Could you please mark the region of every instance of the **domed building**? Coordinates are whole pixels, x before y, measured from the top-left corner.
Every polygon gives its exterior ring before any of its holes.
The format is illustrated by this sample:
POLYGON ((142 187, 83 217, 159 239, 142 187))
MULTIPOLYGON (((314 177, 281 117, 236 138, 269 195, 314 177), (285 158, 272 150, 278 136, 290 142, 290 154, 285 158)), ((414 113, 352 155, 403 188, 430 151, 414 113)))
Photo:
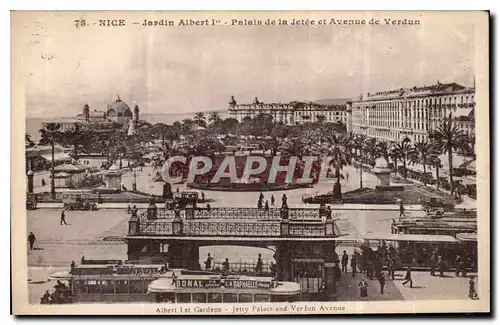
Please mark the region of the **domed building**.
POLYGON ((119 96, 118 96, 115 102, 107 105, 106 115, 108 119, 115 122, 120 124, 124 124, 128 125, 129 121, 133 118, 133 112, 127 104, 121 100, 119 96))

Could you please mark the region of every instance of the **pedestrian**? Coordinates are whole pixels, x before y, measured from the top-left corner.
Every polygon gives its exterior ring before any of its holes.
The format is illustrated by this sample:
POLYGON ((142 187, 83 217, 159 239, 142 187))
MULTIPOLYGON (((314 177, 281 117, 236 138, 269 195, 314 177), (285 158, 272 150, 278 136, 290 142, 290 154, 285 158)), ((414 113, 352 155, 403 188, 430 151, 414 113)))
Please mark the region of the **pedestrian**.
POLYGON ((267 199, 265 202, 264 209, 265 211, 269 211, 269 204, 267 199))
POLYGON ((461 259, 460 255, 457 255, 455 259, 455 275, 457 278, 460 274, 460 267, 459 269, 460 265, 461 259))
POLYGON ((205 194, 202 190, 201 195, 202 202, 203 201, 205 201, 205 194))
POLYGON ((271 205, 274 206, 275 200, 274 194, 273 196, 272 194, 270 199, 271 201, 271 205))
POLYGON ((352 273, 352 277, 354 277, 357 271, 357 265, 356 254, 354 253, 351 258, 351 265, 352 273))
POLYGON ((393 281, 395 278, 395 263, 394 259, 390 258, 388 260, 388 277, 389 275, 392 279, 393 281))
POLYGON ((349 181, 349 174, 350 173, 346 172, 346 180, 349 181))
POLYGON ((255 270, 257 273, 261 273, 263 269, 263 263, 260 252, 258 255, 258 258, 255 270))
POLYGON ((413 286, 413 282, 411 276, 411 266, 409 266, 406 272, 405 279, 404 277, 404 282, 402 284, 404 285, 409 282, 410 284, 410 288, 414 287, 413 286))
POLYGON ((34 248, 34 244, 36 240, 36 238, 34 234, 32 233, 34 232, 30 232, 30 234, 28 236, 28 240, 30 248, 30 250, 33 250, 34 248))
POLYGON ((206 208, 209 213, 211 210, 211 206, 208 202, 206 205, 206 208))
POLYGON ((469 293, 468 297, 471 299, 477 299, 477 293, 475 289, 475 285, 474 276, 470 276, 469 285, 469 293))
POLYGON ((400 217, 406 216, 405 215, 405 211, 404 206, 402 201, 400 201, 400 208, 399 206, 400 210, 400 217))
POLYGON ((378 279, 380 286, 380 293, 383 295, 384 294, 384 290, 385 282, 386 281, 384 276, 384 272, 380 272, 378 278, 378 279))
POLYGON ((342 272, 347 273, 348 256, 345 250, 344 249, 341 261, 342 268, 342 272))
POLYGON ((363 297, 367 297, 367 283, 363 277, 358 284, 358 286, 360 290, 360 296, 363 297))
POLYGON ((43 187, 44 185, 45 187, 46 183, 45 179, 42 178, 41 183, 43 187))
POLYGON ((227 272, 228 270, 229 272, 230 266, 229 261, 227 257, 225 260, 225 262, 223 262, 223 270, 227 272))
POLYGON ((435 254, 433 253, 430 258, 429 261, 431 270, 430 272, 431 276, 435 276, 436 265, 437 263, 435 254))
POLYGON ((261 202, 264 198, 264 196, 262 192, 261 191, 259 195, 259 199, 261 202))
POLYGON ((260 199, 259 198, 257 206, 258 210, 261 210, 262 208, 262 200, 260 199))
POLYGON ((60 225, 67 225, 67 223, 65 219, 65 212, 64 210, 61 212, 60 225))
POLYGON ((444 276, 445 264, 442 258, 443 257, 439 255, 438 257, 437 266, 440 273, 441 278, 442 277, 444 276))
POLYGON ((205 268, 206 270, 210 270, 212 267, 212 263, 213 259, 210 255, 210 253, 208 253, 208 256, 205 262, 205 268))

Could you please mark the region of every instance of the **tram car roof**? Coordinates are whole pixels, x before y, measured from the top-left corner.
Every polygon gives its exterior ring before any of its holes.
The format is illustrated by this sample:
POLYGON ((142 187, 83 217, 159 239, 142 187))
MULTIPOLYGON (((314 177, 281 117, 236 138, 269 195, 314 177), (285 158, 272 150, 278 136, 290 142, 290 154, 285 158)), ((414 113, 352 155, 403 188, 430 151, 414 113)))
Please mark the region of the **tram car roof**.
POLYGON ((368 240, 372 240, 400 242, 424 242, 447 243, 455 243, 459 241, 456 238, 450 235, 446 235, 412 234, 368 234, 363 236, 363 239, 368 240))

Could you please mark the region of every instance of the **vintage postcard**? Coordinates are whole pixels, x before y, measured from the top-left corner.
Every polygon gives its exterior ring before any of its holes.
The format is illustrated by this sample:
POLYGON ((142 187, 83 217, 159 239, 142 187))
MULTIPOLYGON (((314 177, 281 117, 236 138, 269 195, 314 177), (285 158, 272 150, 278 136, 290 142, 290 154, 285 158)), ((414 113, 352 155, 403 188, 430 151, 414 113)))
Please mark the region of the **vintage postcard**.
POLYGON ((290 315, 294 314, 485 313, 490 312, 489 80, 489 13, 480 11, 296 12, 221 11, 179 12, 128 11, 30 12, 12 11, 12 293, 14 314, 290 315))

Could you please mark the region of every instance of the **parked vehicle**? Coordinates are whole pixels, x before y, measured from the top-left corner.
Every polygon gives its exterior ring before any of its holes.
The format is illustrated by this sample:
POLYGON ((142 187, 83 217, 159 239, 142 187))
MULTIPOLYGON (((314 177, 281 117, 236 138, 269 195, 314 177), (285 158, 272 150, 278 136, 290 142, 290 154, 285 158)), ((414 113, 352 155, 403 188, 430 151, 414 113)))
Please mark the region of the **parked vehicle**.
POLYGON ((65 210, 79 210, 90 211, 97 210, 97 204, 95 203, 89 202, 89 200, 88 199, 84 199, 81 194, 76 194, 70 193, 72 194, 63 194, 62 198, 63 206, 65 210))

